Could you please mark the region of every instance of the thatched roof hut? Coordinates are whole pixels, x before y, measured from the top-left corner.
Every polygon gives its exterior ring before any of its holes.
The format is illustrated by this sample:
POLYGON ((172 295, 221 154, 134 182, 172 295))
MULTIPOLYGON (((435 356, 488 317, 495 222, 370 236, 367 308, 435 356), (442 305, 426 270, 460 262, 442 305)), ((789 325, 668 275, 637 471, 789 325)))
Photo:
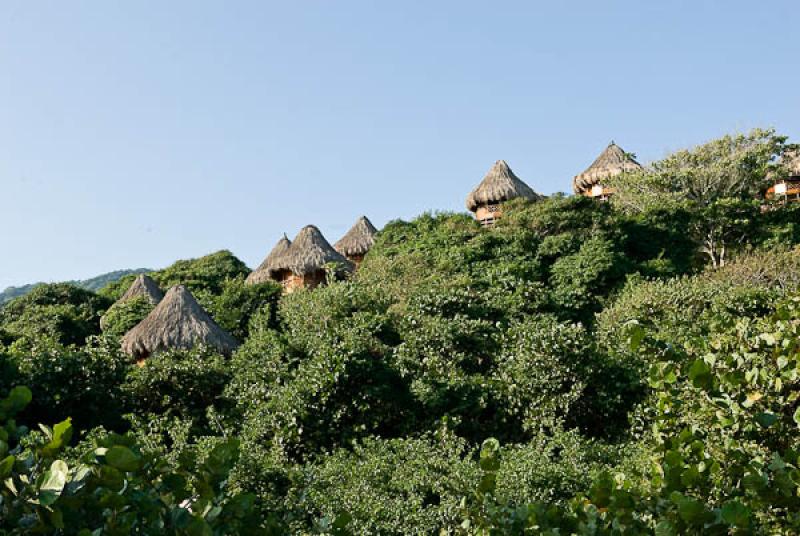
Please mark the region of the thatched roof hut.
POLYGON ((122 350, 135 358, 140 360, 160 351, 176 348, 181 349, 190 349, 199 345, 204 345, 217 350, 228 356, 238 345, 237 341, 228 333, 218 326, 184 286, 178 285, 170 289, 162 300, 147 317, 125 335, 122 340, 122 350))
POLYGON ((324 269, 325 265, 331 263, 339 263, 344 271, 352 268, 351 263, 331 246, 316 226, 308 225, 301 230, 292 242, 290 246, 275 262, 277 269, 288 270, 297 275, 309 274, 324 269))
POLYGON ((275 259, 273 274, 273 278, 279 281, 289 290, 299 287, 314 287, 324 282, 325 278, 325 266, 330 263, 338 263, 338 273, 345 273, 353 270, 353 264, 333 248, 325 238, 317 227, 309 225, 301 230, 284 253, 275 259))
POLYGON ((258 267, 258 268, 249 274, 246 280, 246 284, 257 284, 266 282, 274 279, 274 274, 278 268, 276 263, 279 258, 288 251, 291 241, 284 235, 277 243, 269 253, 262 263, 258 267))
POLYGON ((145 274, 139 274, 129 288, 117 302, 118 303, 124 302, 139 297, 145 297, 152 305, 156 305, 163 299, 164 294, 156 282, 152 278, 145 274))
MULTIPOLYGON (((124 294, 111 306, 107 312, 118 305, 136 298, 143 297, 153 306, 157 305, 164 297, 163 292, 152 278, 145 274, 139 274, 124 294)), ((100 325, 101 329, 105 330, 107 326, 107 316, 104 314, 100 319, 100 325)))
POLYGON ((466 206, 469 211, 474 212, 481 206, 498 204, 519 197, 534 200, 540 199, 542 196, 537 193, 513 173, 506 161, 498 160, 492 167, 475 189, 471 191, 466 200, 466 206))
POLYGON ((573 189, 576 194, 585 194, 592 195, 592 188, 600 184, 603 180, 617 175, 624 172, 636 171, 643 168, 630 154, 626 152, 612 141, 608 146, 584 172, 574 177, 573 182, 573 189))
POLYGON ((333 246, 335 250, 356 264, 360 263, 363 258, 371 248, 374 243, 377 230, 371 222, 366 216, 361 216, 346 234, 338 241, 333 246))

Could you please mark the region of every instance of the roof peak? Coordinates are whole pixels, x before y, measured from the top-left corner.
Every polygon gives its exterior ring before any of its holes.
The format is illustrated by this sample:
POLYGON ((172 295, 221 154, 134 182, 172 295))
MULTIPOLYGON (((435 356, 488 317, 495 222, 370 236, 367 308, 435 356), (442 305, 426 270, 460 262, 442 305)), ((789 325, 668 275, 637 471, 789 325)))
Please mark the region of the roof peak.
POLYGON ((363 214, 339 241, 337 241, 333 246, 336 251, 347 257, 358 256, 362 256, 367 253, 374 243, 377 230, 370 220, 363 214))
POLYGON ((323 269, 325 264, 333 262, 343 265, 345 270, 349 270, 352 266, 342 255, 333 248, 318 228, 314 225, 306 225, 300 231, 284 252, 275 259, 273 270, 288 270, 295 274, 300 275, 323 269))
POLYGON ((481 205, 503 202, 518 197, 537 200, 542 197, 515 175, 511 168, 505 160, 497 160, 476 188, 467 196, 466 205, 468 210, 475 211, 481 205))
POLYGON ((273 272, 277 269, 277 260, 288 250, 292 243, 284 232, 283 237, 281 237, 273 247, 259 266, 247 276, 246 282, 250 284, 256 284, 265 282, 271 280, 273 272))
POLYGON ((585 171, 575 176, 573 180, 573 190, 577 193, 581 193, 591 188, 602 180, 620 173, 633 171, 643 168, 632 155, 623 149, 612 140, 611 142, 600 154, 585 171))

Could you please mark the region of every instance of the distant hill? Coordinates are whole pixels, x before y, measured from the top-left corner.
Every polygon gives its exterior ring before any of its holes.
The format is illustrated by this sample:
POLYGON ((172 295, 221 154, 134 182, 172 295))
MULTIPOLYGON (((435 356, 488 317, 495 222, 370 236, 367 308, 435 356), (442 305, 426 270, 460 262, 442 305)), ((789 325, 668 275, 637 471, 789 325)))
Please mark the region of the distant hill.
MULTIPOLYGON (((131 274, 146 273, 153 270, 142 268, 136 269, 120 270, 107 273, 85 280, 71 281, 66 282, 87 290, 95 292, 109 283, 116 281, 125 276, 131 274)), ((44 283, 36 283, 15 287, 9 287, 0 293, 0 305, 18 297, 25 295, 35 288, 44 283)))

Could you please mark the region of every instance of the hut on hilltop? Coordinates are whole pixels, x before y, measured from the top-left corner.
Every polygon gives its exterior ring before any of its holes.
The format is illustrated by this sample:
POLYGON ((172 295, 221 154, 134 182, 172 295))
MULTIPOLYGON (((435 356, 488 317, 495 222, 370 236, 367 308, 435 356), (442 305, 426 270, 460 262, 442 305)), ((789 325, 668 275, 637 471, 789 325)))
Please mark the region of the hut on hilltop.
POLYGON ((477 220, 484 226, 492 226, 496 220, 502 216, 502 210, 501 206, 503 202, 519 197, 532 200, 538 200, 544 197, 537 193, 524 182, 516 176, 504 160, 498 160, 475 189, 467 196, 466 206, 469 211, 474 213, 477 220))
POLYGON ((155 353, 170 349, 190 349, 201 344, 213 348, 226 355, 230 355, 238 345, 237 341, 228 333, 218 326, 184 286, 178 285, 171 288, 160 302, 147 317, 125 335, 122 340, 122 350, 140 362, 155 353))
POLYGON ((584 172, 574 177, 573 182, 573 189, 576 194, 588 196, 600 200, 607 200, 609 196, 613 194, 612 190, 603 184, 604 180, 622 173, 641 170, 642 167, 631 154, 627 153, 612 141, 608 146, 584 172))
POLYGON ((374 243, 377 230, 371 222, 366 216, 361 216, 346 234, 338 241, 333 245, 334 249, 358 267, 367 253, 371 248, 374 243))
POLYGON ((273 248, 258 268, 249 274, 245 282, 247 284, 257 284, 269 281, 274 280, 274 274, 277 270, 277 266, 276 262, 281 256, 287 252, 292 242, 284 235, 273 248))
MULTIPOLYGON (((157 284, 152 278, 145 274, 139 274, 127 290, 109 309, 128 301, 136 298, 143 297, 153 306, 157 305, 163 298, 164 294, 157 284)), ((100 318, 100 325, 101 329, 106 329, 106 314, 100 318)))
POLYGON ((309 224, 300 231, 286 251, 275 259, 272 278, 283 285, 285 292, 291 292, 299 288, 313 288, 325 282, 326 276, 326 265, 333 263, 337 266, 336 271, 340 276, 353 270, 353 264, 334 249, 324 237, 317 227, 309 224))
POLYGON ((164 294, 158 285, 151 277, 146 274, 139 274, 128 289, 116 303, 124 302, 137 297, 144 297, 154 306, 158 304, 163 298, 164 294))
POLYGON ((788 202, 800 202, 800 149, 785 151, 781 159, 783 164, 787 171, 785 176, 776 180, 772 177, 775 181, 771 187, 766 191, 766 197, 768 200, 788 202))

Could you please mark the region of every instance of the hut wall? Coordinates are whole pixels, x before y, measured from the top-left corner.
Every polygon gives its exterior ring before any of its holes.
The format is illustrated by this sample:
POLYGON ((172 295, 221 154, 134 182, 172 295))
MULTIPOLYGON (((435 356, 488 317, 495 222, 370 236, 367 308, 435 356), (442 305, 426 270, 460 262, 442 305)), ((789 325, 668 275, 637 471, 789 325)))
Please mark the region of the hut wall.
POLYGON ((768 200, 794 202, 800 202, 800 178, 790 178, 792 179, 783 180, 778 182, 768 189, 765 196, 768 200))
POLYGON ((478 207, 475 213, 476 219, 484 226, 490 226, 494 224, 496 220, 502 216, 501 204, 491 204, 489 205, 483 205, 478 207))
POLYGON ((582 192, 584 196, 590 197, 597 200, 604 201, 608 200, 610 196, 614 194, 614 190, 606 187, 601 184, 596 184, 591 188, 587 189, 582 192))
POLYGON ((302 288, 312 289, 325 283, 326 277, 326 273, 321 270, 313 273, 303 275, 295 274, 289 271, 281 271, 276 275, 276 279, 283 287, 285 293, 290 293, 302 288))

